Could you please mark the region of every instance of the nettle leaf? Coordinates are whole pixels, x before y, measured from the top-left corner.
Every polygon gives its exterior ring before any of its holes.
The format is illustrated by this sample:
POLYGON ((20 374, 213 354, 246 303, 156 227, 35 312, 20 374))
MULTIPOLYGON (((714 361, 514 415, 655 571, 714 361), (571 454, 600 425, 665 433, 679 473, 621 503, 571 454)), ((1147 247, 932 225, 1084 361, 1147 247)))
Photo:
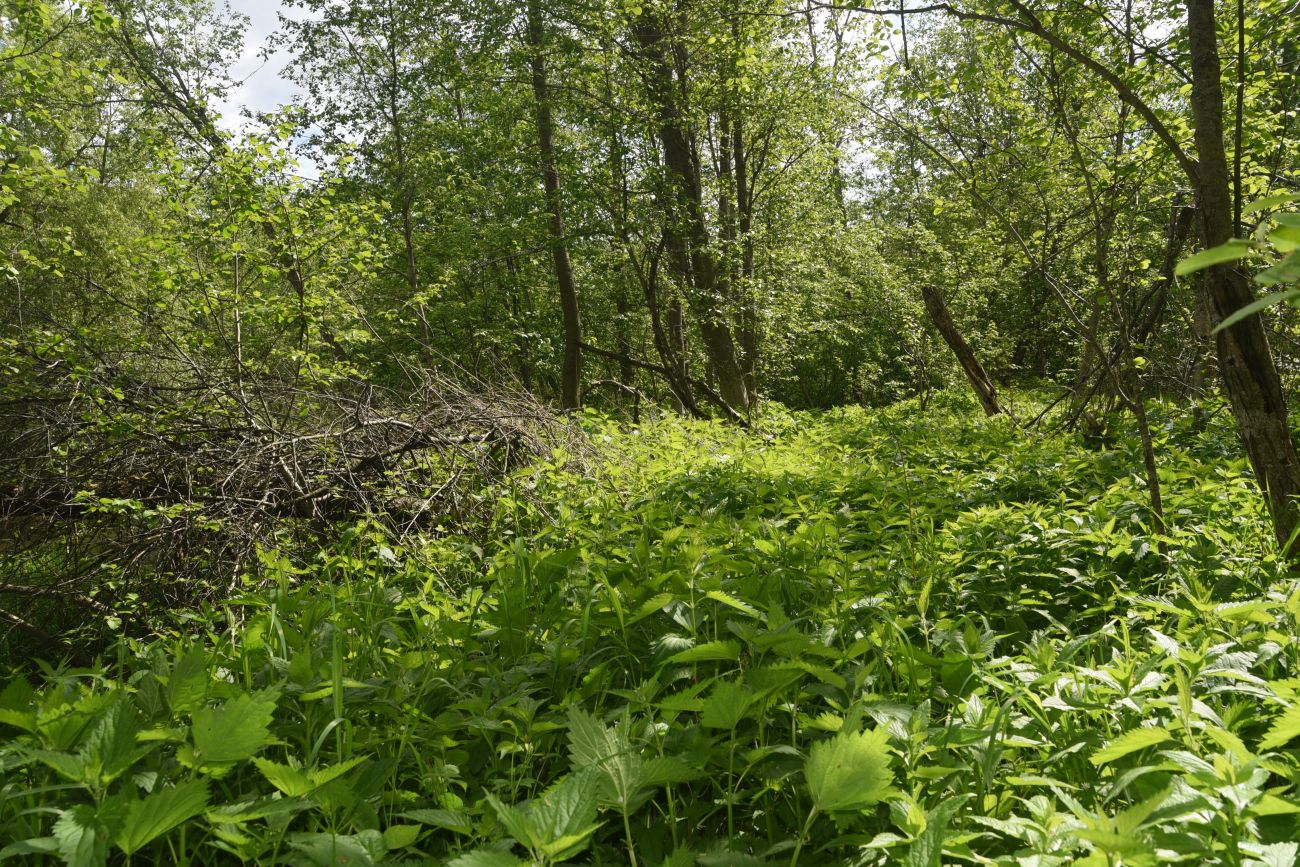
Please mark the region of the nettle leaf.
POLYGON ((141 727, 139 716, 129 698, 122 692, 108 708, 91 731, 79 752, 79 756, 84 762, 87 773, 95 778, 99 785, 106 785, 126 771, 140 758, 149 752, 151 746, 137 747, 136 736, 141 727))
POLYGON ((1300 843, 1290 842, 1288 843, 1277 843, 1269 845, 1261 845, 1250 843, 1243 843, 1240 848, 1256 856, 1245 861, 1247 867, 1295 867, 1300 850, 1300 843))
POLYGON ((650 757, 644 761, 644 773, 643 786, 656 787, 689 782, 702 778, 706 774, 703 770, 693 765, 689 764, 674 756, 650 757))
POLYGON ((730 681, 724 681, 717 684, 713 691, 705 702, 701 716, 701 725, 707 728, 730 730, 735 728, 746 716, 755 699, 753 693, 742 684, 730 681))
POLYGON ((550 860, 567 860, 585 849, 599 824, 595 822, 597 795, 600 785, 595 771, 587 770, 564 778, 541 797, 518 807, 505 804, 489 793, 485 798, 493 808, 508 833, 537 856, 550 860))
POLYGON ((14 677, 0 693, 0 724, 9 725, 30 733, 35 733, 37 726, 37 714, 33 703, 34 690, 25 677, 14 677))
POLYGON ((696 861, 696 856, 691 850, 684 847, 680 847, 675 850, 660 863, 659 867, 693 867, 696 861))
POLYGON ((862 732, 843 732, 813 745, 805 765, 805 779, 816 808, 822 812, 857 811, 874 806, 892 794, 893 773, 890 766, 892 759, 888 747, 888 732, 883 728, 862 732))
POLYGON ((596 807, 600 784, 595 772, 587 771, 569 775, 549 790, 538 800, 531 803, 528 810, 534 827, 539 831, 543 841, 538 850, 554 860, 565 860, 575 856, 584 849, 599 826, 596 822, 596 807))
POLYGON ((59 853, 68 867, 95 867, 106 864, 108 831, 92 807, 85 805, 79 805, 63 812, 53 828, 53 836, 57 842, 59 853))
POLYGON ((1261 750, 1268 750, 1281 747, 1300 735, 1300 704, 1296 704, 1287 708, 1269 729, 1260 745, 1261 750))
POLYGON ((327 833, 302 833, 291 835, 290 845, 316 867, 339 867, 344 864, 350 867, 368 867, 384 860, 386 849, 382 834, 374 830, 365 830, 352 835, 342 835, 327 833))
POLYGON ((289 797, 300 797, 308 795, 325 785, 342 776, 366 760, 367 756, 358 756, 335 765, 309 770, 305 770, 277 763, 261 758, 254 758, 253 762, 263 774, 276 788, 289 797))
POLYGON ((734 661, 739 659, 741 650, 739 642, 732 640, 719 640, 700 644, 674 654, 665 661, 670 664, 683 664, 708 661, 734 661))
POLYGON ((385 847, 390 851, 409 847, 415 844, 424 830, 418 825, 404 824, 389 825, 383 832, 383 839, 385 847))
POLYGON ((521 808, 506 804, 489 792, 484 798, 493 809, 507 834, 522 845, 531 850, 535 849, 539 844, 540 833, 533 825, 527 813, 521 808))
POLYGON ((1151 844, 1141 832, 1153 815, 1171 796, 1173 788, 1162 791, 1112 817, 1103 814, 1084 818, 1084 827, 1077 832, 1078 836, 1101 851, 1112 855, 1129 856, 1145 856, 1152 853, 1151 844))
POLYGON ((459 856, 448 863, 448 867, 521 867, 526 863, 509 852, 486 849, 477 849, 459 856))
POLYGON ((253 759, 253 762, 266 779, 279 791, 290 797, 300 797, 309 793, 313 787, 307 775, 303 770, 258 757, 253 759))
POLYGON ((462 835, 471 835, 473 831, 473 821, 469 815, 457 811, 442 809, 419 809, 398 813, 399 817, 424 824, 446 829, 462 835))
POLYGON ((277 797, 220 806, 206 811, 205 817, 212 825, 235 825, 260 819, 287 814, 292 814, 312 807, 311 802, 302 799, 286 797, 277 797))
POLYGON ((252 694, 242 694, 226 701, 221 706, 200 708, 193 715, 192 733, 195 758, 198 764, 206 769, 217 769, 251 758, 272 740, 269 729, 278 698, 278 691, 267 690, 252 694))
POLYGON ((660 611, 674 599, 673 594, 665 592, 651 597, 641 604, 629 619, 627 625, 632 625, 660 611))
POLYGON ((209 677, 208 676, 206 655, 200 647, 191 649, 177 660, 167 680, 167 695, 168 705, 173 713, 192 712, 202 707, 206 698, 209 677))
POLYGON ((208 806, 208 780, 200 779, 182 783, 173 788, 159 790, 130 805, 126 818, 114 839, 116 846, 129 855, 191 818, 201 813, 208 806))
POLYGON ((714 589, 707 592, 705 597, 726 605, 751 617, 762 620, 763 616, 760 612, 751 605, 723 591, 714 589))
POLYGON ((1134 752, 1165 742, 1172 738, 1171 733, 1162 727, 1143 727, 1125 733, 1113 739, 1103 747, 1094 752, 1090 759, 1093 764, 1099 766, 1115 760, 1134 752))
POLYGON ((86 783, 91 781, 87 765, 84 759, 78 756, 67 753, 43 750, 27 750, 24 754, 39 761, 52 769, 67 781, 78 783, 86 783))
POLYGON ((907 867, 941 867, 943 846, 951 820, 970 796, 961 795, 948 798, 932 809, 925 813, 925 827, 915 838, 903 863, 907 867))
POLYGON ((576 707, 571 707, 568 714, 570 755, 575 768, 582 769, 592 768, 599 772, 598 777, 604 782, 605 799, 625 810, 631 807, 645 782, 644 762, 621 727, 606 727, 592 715, 576 707))
POLYGON ((54 855, 59 852, 58 841, 54 836, 46 837, 32 838, 11 844, 0 850, 0 861, 19 855, 54 855))

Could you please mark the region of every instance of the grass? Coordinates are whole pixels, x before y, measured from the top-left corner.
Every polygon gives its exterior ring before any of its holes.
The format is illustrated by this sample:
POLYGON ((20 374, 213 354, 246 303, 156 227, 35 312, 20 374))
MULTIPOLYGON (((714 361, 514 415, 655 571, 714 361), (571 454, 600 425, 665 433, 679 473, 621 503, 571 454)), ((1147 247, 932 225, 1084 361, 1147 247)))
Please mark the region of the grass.
POLYGON ((649 865, 866 864, 1294 864, 1300 835, 1297 586, 1278 566, 1260 501, 1229 429, 1170 406, 1154 415, 1170 529, 1166 559, 1149 530, 1137 443, 1121 440, 1100 448, 979 419, 963 397, 869 413, 771 414, 761 436, 672 419, 629 430, 592 417, 584 422, 607 458, 595 474, 568 473, 563 456, 518 476, 499 498, 491 551, 457 538, 424 538, 400 547, 364 525, 348 528, 327 552, 265 552, 258 580, 224 605, 189 613, 152 641, 126 643, 95 669, 44 668, 38 679, 12 678, 0 702, 0 855, 26 863, 444 863, 464 867, 572 863, 649 865))

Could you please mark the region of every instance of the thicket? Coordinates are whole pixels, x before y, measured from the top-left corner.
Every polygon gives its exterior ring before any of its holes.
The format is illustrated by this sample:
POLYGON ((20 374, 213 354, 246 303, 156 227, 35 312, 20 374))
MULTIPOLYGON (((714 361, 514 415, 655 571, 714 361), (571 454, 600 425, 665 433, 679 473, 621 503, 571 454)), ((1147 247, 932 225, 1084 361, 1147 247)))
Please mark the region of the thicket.
POLYGON ((1293 430, 1300 242, 1297 118, 1300 18, 1286 0, 966 0, 881 6, 787 0, 282 0, 280 28, 261 45, 296 89, 288 105, 239 111, 245 20, 210 0, 0 0, 0 859, 24 863, 557 864, 1156 864, 1294 865, 1300 851, 1297 645, 1300 471, 1293 430))
POLYGON ((179 615, 162 636, 123 640, 94 667, 44 666, 38 685, 15 677, 0 697, 0 829, 6 857, 90 865, 125 855, 134 863, 446 863, 467 867, 523 863, 736 864, 1292 864, 1297 853, 1300 714, 1295 680, 1300 594, 1275 555, 1265 511, 1220 405, 1193 416, 1163 404, 1152 411, 1168 491, 1166 535, 1148 524, 1136 437, 1102 445, 1020 431, 1004 417, 974 421, 969 397, 940 396, 922 411, 914 402, 882 411, 768 415, 762 438, 717 424, 666 419, 630 426, 587 415, 581 422, 600 454, 580 470, 563 453, 513 474, 496 505, 486 545, 460 535, 414 537, 406 549, 374 526, 359 522, 314 555, 272 549, 232 597, 179 615))

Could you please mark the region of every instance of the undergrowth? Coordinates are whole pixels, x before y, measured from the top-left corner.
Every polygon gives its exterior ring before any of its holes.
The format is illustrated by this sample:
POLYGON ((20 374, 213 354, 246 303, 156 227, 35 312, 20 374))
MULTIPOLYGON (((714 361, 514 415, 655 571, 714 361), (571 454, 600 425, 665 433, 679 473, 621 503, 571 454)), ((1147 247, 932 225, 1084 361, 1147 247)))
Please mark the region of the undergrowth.
POLYGON ((37 677, 13 676, 0 699, 0 856, 27 863, 306 864, 434 863, 464 867, 572 863, 645 865, 878 864, 1294 864, 1300 830, 1299 592, 1277 563, 1259 494, 1220 415, 1161 409, 1154 418, 1170 535, 1153 538, 1135 442, 1086 445, 976 418, 962 398, 942 398, 931 406, 768 417, 760 435, 672 419, 628 429, 592 417, 585 422, 607 460, 595 474, 567 473, 563 454, 516 477, 498 506, 491 551, 463 539, 430 537, 404 548, 361 524, 305 562, 299 552, 265 552, 258 580, 226 603, 185 614, 154 640, 125 640, 95 669, 43 666, 37 677))

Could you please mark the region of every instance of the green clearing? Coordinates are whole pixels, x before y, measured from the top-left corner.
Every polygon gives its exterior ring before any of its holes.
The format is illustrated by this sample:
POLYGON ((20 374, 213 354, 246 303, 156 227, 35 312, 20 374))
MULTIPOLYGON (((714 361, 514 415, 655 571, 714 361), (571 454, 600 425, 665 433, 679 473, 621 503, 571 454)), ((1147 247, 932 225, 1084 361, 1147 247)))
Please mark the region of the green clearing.
POLYGON ((1099 445, 1020 431, 1002 417, 977 420, 972 398, 943 394, 929 403, 814 415, 769 413, 758 436, 713 423, 662 420, 631 428, 585 416, 593 450, 577 473, 563 455, 515 474, 497 503, 489 550, 462 538, 423 536, 425 548, 402 548, 360 524, 304 566, 275 551, 264 554, 265 581, 222 604, 179 616, 171 635, 122 642, 92 669, 46 668, 37 688, 17 677, 0 697, 0 835, 13 862, 134 863, 454 864, 458 867, 567 863, 661 865, 854 864, 1293 864, 1300 835, 1300 698, 1300 591, 1278 564, 1263 506, 1223 410, 1152 412, 1171 527, 1165 559, 1148 529, 1137 439, 1099 445))

